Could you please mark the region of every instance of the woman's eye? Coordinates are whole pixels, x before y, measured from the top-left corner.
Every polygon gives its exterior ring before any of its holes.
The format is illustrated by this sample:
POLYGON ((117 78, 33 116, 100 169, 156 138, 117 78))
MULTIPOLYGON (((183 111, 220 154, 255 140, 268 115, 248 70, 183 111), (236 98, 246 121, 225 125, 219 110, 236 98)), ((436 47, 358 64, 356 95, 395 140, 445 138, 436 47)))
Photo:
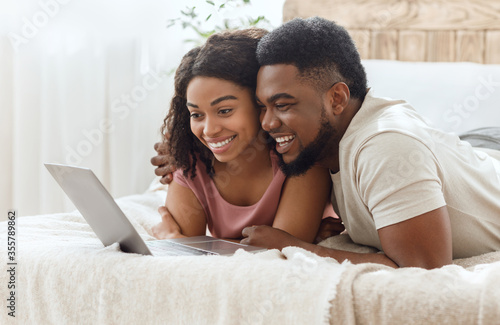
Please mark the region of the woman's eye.
POLYGON ((224 115, 229 113, 233 110, 229 108, 225 109, 221 109, 219 110, 219 114, 220 114, 224 115))
POLYGON ((192 119, 196 119, 202 116, 201 115, 201 114, 193 112, 193 113, 190 114, 190 116, 192 119))

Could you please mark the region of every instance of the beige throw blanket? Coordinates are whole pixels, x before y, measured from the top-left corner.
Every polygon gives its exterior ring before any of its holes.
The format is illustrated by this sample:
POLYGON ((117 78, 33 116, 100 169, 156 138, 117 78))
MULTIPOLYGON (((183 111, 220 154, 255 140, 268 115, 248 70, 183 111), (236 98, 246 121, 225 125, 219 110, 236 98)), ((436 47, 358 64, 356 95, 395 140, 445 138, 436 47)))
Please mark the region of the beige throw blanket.
MULTIPOLYGON (((470 258, 455 260, 453 265, 433 270, 426 270, 418 268, 393 269, 382 265, 371 264, 349 265, 343 273, 337 289, 337 296, 332 302, 330 324, 500 324, 500 251, 470 258)), ((342 235, 330 238, 320 244, 324 246, 360 252, 377 252, 372 248, 363 247, 353 243, 348 236, 342 235)))
MULTIPOLYGON (((396 270, 373 264, 352 265, 348 262, 341 264, 294 247, 285 248, 282 253, 276 250, 255 254, 240 251, 232 257, 205 256, 201 257, 149 257, 119 252, 117 244, 104 248, 78 212, 19 218, 17 222, 17 262, 15 278, 16 318, 9 317, 5 307, 0 314, 0 324, 253 324, 423 324, 460 323, 496 324, 500 318, 500 252, 462 260, 456 260, 456 264, 430 271, 414 268, 396 270)), ((144 194, 119 199, 119 204, 144 239, 151 240, 150 229, 159 219, 156 208, 164 202, 165 194, 162 187, 156 187, 144 194)), ((361 252, 374 249, 356 245, 343 235, 325 240, 322 245, 361 252)), ((6 222, 0 224, 0 256, 6 261, 6 222)), ((0 278, 0 297, 5 302, 9 295, 7 285, 9 274, 2 272, 0 278)))
MULTIPOLYGON (((122 253, 115 244, 105 248, 98 240, 84 219, 77 212, 29 217, 22 217, 17 220, 17 262, 15 278, 16 288, 15 296, 16 304, 15 318, 9 316, 4 304, 9 296, 7 285, 9 275, 3 270, 0 277, 0 298, 4 301, 0 316, 0 324, 287 324, 327 324, 331 300, 335 297, 337 284, 345 267, 330 259, 323 259, 301 249, 290 247, 283 251, 273 250, 255 254, 239 251, 232 257, 209 256, 185 257, 153 257, 122 253)), ((118 200, 120 206, 145 240, 154 240, 148 233, 152 225, 160 220, 156 208, 164 202, 165 192, 157 191, 118 200)), ((6 261, 6 225, 4 221, 0 226, 0 236, 2 261, 6 261)))

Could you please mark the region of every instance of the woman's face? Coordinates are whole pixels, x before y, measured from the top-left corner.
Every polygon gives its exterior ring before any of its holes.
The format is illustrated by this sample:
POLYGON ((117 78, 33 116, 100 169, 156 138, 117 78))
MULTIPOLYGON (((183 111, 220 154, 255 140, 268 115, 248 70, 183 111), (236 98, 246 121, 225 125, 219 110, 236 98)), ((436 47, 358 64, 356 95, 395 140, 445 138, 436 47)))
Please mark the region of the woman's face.
POLYGON ((242 87, 232 82, 212 77, 194 77, 187 87, 187 108, 190 113, 190 126, 193 133, 205 146, 211 150, 217 160, 225 163, 235 159, 255 140, 261 128, 259 120, 259 110, 255 107, 254 94, 250 89, 242 87))

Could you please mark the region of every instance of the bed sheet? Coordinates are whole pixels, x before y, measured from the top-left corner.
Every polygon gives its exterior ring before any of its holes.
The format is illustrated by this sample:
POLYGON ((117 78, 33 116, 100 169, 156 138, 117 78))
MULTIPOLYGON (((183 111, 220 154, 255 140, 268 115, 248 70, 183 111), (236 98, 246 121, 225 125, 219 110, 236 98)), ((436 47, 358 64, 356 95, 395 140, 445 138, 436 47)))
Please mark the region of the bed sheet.
MULTIPOLYGON (((297 324, 312 323, 319 324, 328 322, 330 302, 335 296, 336 286, 345 267, 332 259, 323 259, 301 249, 290 247, 281 252, 274 250, 253 254, 240 250, 233 256, 204 256, 156 257, 122 253, 117 243, 104 248, 79 212, 23 217, 17 220, 17 263, 14 276, 16 317, 10 317, 4 307, 0 316, 0 324, 233 324, 278 323, 297 324)), ((157 208, 165 200, 165 191, 159 190, 116 200, 144 240, 155 240, 150 234, 151 227, 160 220, 157 208)), ((5 301, 10 295, 7 285, 10 275, 3 271, 0 280, 0 296, 5 301)), ((0 241, 6 243, 6 222, 0 224, 0 241)), ((0 256, 7 256, 5 245, 1 245, 0 256)))
MULTIPOLYGON (((164 324, 305 324, 377 324, 400 323, 412 324, 443 323, 493 323, 500 318, 500 251, 472 258, 454 261, 453 265, 430 271, 417 268, 395 269, 370 263, 355 265, 345 262, 341 264, 330 258, 321 258, 309 252, 293 247, 254 254, 239 251, 232 257, 209 256, 197 257, 153 257, 119 252, 117 243, 104 248, 79 213, 66 213, 18 218, 16 286, 16 318, 9 317, 5 308, 0 317, 0 323, 5 324, 95 324, 164 324)), ((117 202, 145 240, 153 240, 149 230, 159 219, 156 209, 165 199, 165 188, 157 182, 147 193, 121 198, 117 202)), ((346 234, 325 239, 321 244, 328 247, 361 252, 375 252, 375 249, 354 244, 346 234)), ((5 300, 9 295, 6 284, 10 278, 6 271, 1 276, 0 296, 5 300)), ((6 243, 6 222, 0 224, 0 241, 6 243)), ((6 245, 1 245, 0 254, 7 257, 6 245)))

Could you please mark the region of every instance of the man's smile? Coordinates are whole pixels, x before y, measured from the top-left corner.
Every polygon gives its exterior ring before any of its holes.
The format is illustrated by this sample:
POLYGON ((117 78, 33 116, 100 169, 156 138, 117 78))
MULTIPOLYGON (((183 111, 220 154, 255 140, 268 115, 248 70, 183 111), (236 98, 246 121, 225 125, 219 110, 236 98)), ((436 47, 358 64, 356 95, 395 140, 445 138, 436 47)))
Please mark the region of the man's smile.
POLYGON ((281 154, 285 154, 291 147, 294 142, 295 136, 296 135, 290 134, 288 135, 282 135, 278 136, 272 135, 276 142, 276 151, 281 154))

